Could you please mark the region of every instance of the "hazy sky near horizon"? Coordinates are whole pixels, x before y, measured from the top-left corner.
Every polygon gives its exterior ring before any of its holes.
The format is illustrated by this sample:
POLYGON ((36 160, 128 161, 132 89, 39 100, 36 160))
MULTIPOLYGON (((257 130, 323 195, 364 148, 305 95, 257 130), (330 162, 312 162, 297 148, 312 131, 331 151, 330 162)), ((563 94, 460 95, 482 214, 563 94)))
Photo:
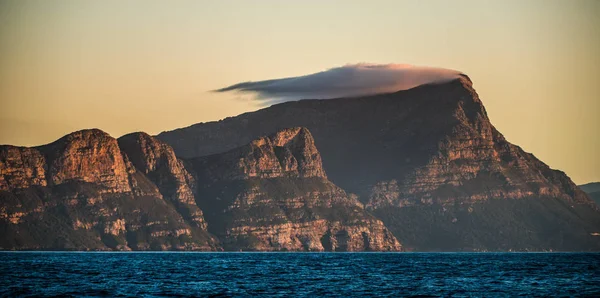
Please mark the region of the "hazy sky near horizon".
POLYGON ((408 1, 119 1, 0 1, 0 143, 31 146, 50 142, 70 132, 85 128, 101 128, 116 137, 132 131, 145 131, 152 134, 201 122, 216 120, 260 108, 260 104, 246 95, 208 92, 235 83, 305 75, 352 63, 400 63, 456 69, 470 76, 494 124, 509 141, 521 146, 554 168, 564 170, 577 184, 600 180, 600 0, 408 1))

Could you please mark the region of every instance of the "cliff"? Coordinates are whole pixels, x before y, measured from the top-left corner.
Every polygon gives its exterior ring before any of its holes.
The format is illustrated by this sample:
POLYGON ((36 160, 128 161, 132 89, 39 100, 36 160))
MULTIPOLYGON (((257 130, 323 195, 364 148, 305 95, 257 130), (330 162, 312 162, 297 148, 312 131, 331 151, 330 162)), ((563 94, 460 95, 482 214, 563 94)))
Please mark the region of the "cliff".
POLYGON ((293 251, 533 251, 560 250, 579 251, 600 250, 600 208, 561 171, 553 170, 534 156, 508 141, 492 124, 478 95, 467 76, 453 81, 427 85, 394 93, 362 97, 289 102, 216 122, 202 123, 153 137, 141 132, 125 135, 118 140, 99 130, 85 130, 72 133, 50 144, 33 148, 0 145, 0 249, 141 250, 222 250, 293 251))
POLYGON ((479 97, 468 78, 464 77, 450 82, 420 86, 406 91, 362 97, 288 102, 215 122, 201 123, 189 127, 162 133, 156 137, 171 145, 178 155, 187 158, 199 157, 227 151, 264 135, 268 135, 286 127, 306 127, 312 133, 321 153, 323 165, 330 180, 347 192, 356 194, 369 212, 381 219, 407 249, 422 250, 464 250, 468 251, 505 250, 600 250, 600 238, 592 235, 600 230, 600 214, 595 204, 562 172, 551 169, 535 157, 507 141, 492 124, 479 97))
MULTIPOLYGON (((48 145, 32 148, 0 146, 0 248, 5 249, 134 250, 163 250, 167 249, 188 250, 210 250, 216 247, 215 240, 208 234, 200 212, 191 222, 184 219, 160 193, 178 193, 175 186, 162 184, 158 187, 140 170, 131 163, 129 157, 122 152, 116 139, 99 130, 83 130, 68 135, 48 145)), ((182 170, 174 165, 173 172, 182 170)), ((147 145, 149 151, 155 148, 147 145)), ((136 163, 140 156, 134 156, 136 163)))
POLYGON ((314 177, 327 178, 323 169, 320 155, 315 146, 312 136, 306 128, 291 128, 282 130, 268 137, 260 137, 252 141, 248 145, 233 149, 227 152, 202 159, 197 159, 196 164, 202 164, 199 170, 206 180, 236 180, 252 178, 269 178, 286 177, 307 178, 314 177))
POLYGON ((202 229, 206 229, 206 224, 204 220, 202 212, 196 204, 194 194, 192 190, 195 188, 195 181, 191 174, 184 167, 183 162, 176 157, 174 152, 171 147, 159 141, 145 133, 141 132, 139 133, 134 133, 123 136, 118 139, 119 146, 127 155, 137 170, 141 172, 149 178, 157 187, 164 198, 174 204, 175 207, 182 216, 194 225, 202 229))
POLYGON ((291 128, 279 131, 268 137, 261 137, 242 147, 220 154, 190 160, 197 174, 198 184, 198 203, 205 212, 210 231, 221 239, 225 250, 292 251, 400 251, 401 245, 382 223, 364 210, 361 203, 327 180, 320 156, 310 132, 304 128, 291 128))
POLYGON ((310 132, 304 128, 293 128, 280 131, 268 137, 261 137, 245 145, 222 154, 185 161, 177 158, 170 146, 144 133, 131 133, 116 140, 100 130, 85 130, 70 134, 50 144, 33 148, 0 146, 0 230, 2 234, 0 245, 1 249, 90 250, 199 250, 376 251, 400 251, 401 245, 381 221, 364 211, 361 203, 327 180, 320 156, 310 132), (200 206, 207 211, 207 220, 200 206))

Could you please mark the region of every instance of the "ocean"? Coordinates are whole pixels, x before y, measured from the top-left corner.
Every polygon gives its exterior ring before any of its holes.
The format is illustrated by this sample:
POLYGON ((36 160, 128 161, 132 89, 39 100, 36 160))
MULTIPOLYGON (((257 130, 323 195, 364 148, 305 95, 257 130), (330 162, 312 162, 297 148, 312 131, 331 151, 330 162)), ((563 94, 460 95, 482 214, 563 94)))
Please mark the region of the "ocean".
POLYGON ((600 253, 203 253, 157 252, 0 252, 0 296, 66 296, 151 297, 172 296, 189 297, 243 297, 254 296, 295 297, 404 296, 508 297, 521 296, 600 296, 600 253))

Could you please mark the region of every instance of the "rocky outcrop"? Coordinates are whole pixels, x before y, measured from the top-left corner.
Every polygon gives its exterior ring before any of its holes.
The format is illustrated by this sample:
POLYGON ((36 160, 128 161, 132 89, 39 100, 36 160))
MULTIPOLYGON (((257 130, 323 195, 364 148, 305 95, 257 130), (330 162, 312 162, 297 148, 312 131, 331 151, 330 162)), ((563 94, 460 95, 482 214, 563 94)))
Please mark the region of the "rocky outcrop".
POLYGON ((84 130, 70 134, 50 144, 32 148, 0 145, 0 249, 155 250, 193 250, 384 251, 415 250, 425 251, 600 250, 600 208, 562 172, 550 168, 534 156, 507 141, 491 123, 471 82, 466 76, 449 82, 421 86, 400 92, 363 97, 288 102, 239 116, 161 134, 156 138, 143 133, 128 134, 117 140, 99 130, 84 130))
MULTIPOLYGON (((159 188, 145 174, 152 175, 157 168, 142 167, 138 162, 141 156, 135 155, 137 165, 144 171, 136 169, 127 155, 122 152, 116 139, 99 130, 82 130, 68 135, 51 144, 33 148, 6 146, 0 147, 0 235, 0 249, 123 250, 213 250, 219 248, 217 242, 207 231, 201 212, 195 204, 190 188, 186 185, 159 183, 159 188), (193 206, 189 222, 162 196, 161 191, 193 206)), ((145 159, 150 160, 166 153, 168 159, 174 156, 169 146, 164 146, 163 151, 147 151, 145 159)), ((186 175, 181 167, 177 168, 181 163, 175 159, 174 180, 186 175)))
POLYGON ((227 236, 227 244, 232 249, 266 251, 333 251, 346 252, 369 251, 400 251, 401 247, 395 238, 380 221, 367 221, 356 224, 350 224, 343 222, 332 222, 324 219, 305 222, 276 224, 265 226, 255 226, 249 225, 232 228, 227 236))
POLYGON ((295 177, 302 178, 317 177, 326 178, 322 165, 320 154, 315 147, 313 137, 306 128, 291 128, 282 130, 268 137, 260 137, 246 145, 208 158, 196 159, 195 162, 205 180, 236 180, 252 178, 264 178, 295 177))
POLYGON ((357 194, 367 210, 380 218, 407 249, 422 250, 600 250, 600 238, 591 235, 600 231, 600 214, 596 205, 562 172, 551 169, 532 155, 507 141, 492 125, 470 79, 462 77, 449 82, 421 86, 400 92, 363 97, 322 100, 304 100, 279 104, 264 109, 215 122, 203 123, 161 134, 157 137, 171 145, 177 154, 187 158, 204 156, 229 150, 244 143, 287 127, 303 126, 310 130, 321 154, 329 179, 348 192, 357 194))
POLYGON ((119 146, 127 155, 137 170, 144 174, 157 186, 164 198, 174 203, 178 211, 195 226, 206 229, 206 224, 204 220, 202 212, 196 204, 192 189, 195 189, 195 181, 191 174, 186 170, 183 162, 176 157, 171 147, 152 137, 145 133, 141 132, 126 135, 118 139, 119 146))
POLYGON ((31 148, 8 146, 0 146, 0 189, 9 190, 21 188, 25 188, 36 185, 43 186, 47 186, 46 173, 46 162, 44 157, 38 150, 31 148))
POLYGON ((105 187, 105 191, 112 192, 127 192, 131 191, 126 164, 116 140, 104 132, 96 129, 84 130, 72 133, 50 144, 38 148, 47 155, 48 169, 48 182, 52 185, 56 185, 75 180, 97 184, 105 187))
POLYGON ((191 160, 198 177, 198 203, 205 212, 210 231, 221 239, 225 250, 290 251, 400 251, 401 245, 380 221, 363 210, 362 204, 326 179, 319 154, 309 131, 303 128, 293 128, 282 130, 268 137, 261 137, 245 146, 217 155, 191 160))
POLYGON ((303 128, 291 128, 257 139, 247 145, 219 155, 188 161, 179 160, 170 146, 144 133, 128 134, 116 140, 100 130, 85 130, 70 134, 51 144, 34 148, 3 146, 0 150, 0 228, 3 235, 0 244, 1 249, 133 250, 248 250, 333 251, 398 251, 402 246, 381 222, 363 210, 361 203, 327 180, 319 154, 309 131, 303 128), (207 222, 198 204, 209 211, 207 222), (209 234, 207 228, 219 237, 221 241, 209 234))
POLYGON ((367 207, 373 209, 389 206, 403 207, 418 204, 429 204, 438 203, 444 205, 471 203, 497 198, 504 199, 517 199, 535 197, 545 197, 560 198, 570 202, 589 204, 589 198, 562 172, 551 169, 532 155, 525 152, 519 147, 509 143, 491 124, 481 102, 469 83, 463 81, 464 90, 471 94, 458 101, 453 111, 445 122, 449 129, 447 133, 438 143, 435 151, 423 165, 417 166, 396 179, 380 181, 373 186, 367 201, 367 207), (387 190, 386 185, 395 185, 387 190))
POLYGON ((278 159, 279 159, 282 171, 290 175, 304 178, 313 177, 327 178, 322 165, 321 157, 315 146, 313 138, 307 128, 292 128, 282 130, 276 133, 269 138, 273 146, 278 159))

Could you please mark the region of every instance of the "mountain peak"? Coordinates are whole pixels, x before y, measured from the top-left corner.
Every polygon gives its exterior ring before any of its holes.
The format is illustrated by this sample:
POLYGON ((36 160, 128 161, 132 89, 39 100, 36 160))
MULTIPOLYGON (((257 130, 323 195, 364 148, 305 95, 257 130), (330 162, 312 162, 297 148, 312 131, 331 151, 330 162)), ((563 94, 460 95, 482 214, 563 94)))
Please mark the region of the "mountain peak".
POLYGON ((346 191, 357 195, 370 211, 383 220, 404 245, 418 249, 469 250, 528 249, 534 247, 549 247, 575 250, 600 246, 599 240, 591 237, 588 231, 597 230, 597 207, 563 172, 553 170, 532 155, 507 141, 493 126, 479 97, 466 74, 451 80, 427 84, 403 91, 366 96, 286 102, 216 122, 198 124, 171 132, 163 132, 158 137, 173 146, 180 156, 191 157, 223 152, 264 135, 277 134, 279 130, 291 127, 307 127, 316 143, 329 179, 346 191), (540 227, 550 227, 577 240, 564 241, 559 234, 548 238, 540 227), (536 236, 524 235, 514 225, 536 232, 536 236), (499 207, 503 215, 492 222, 488 220, 499 207))
POLYGON ((214 249, 214 239, 207 233, 202 211, 196 205, 192 190, 194 180, 176 157, 169 146, 143 133, 130 134, 117 140, 101 130, 92 129, 71 133, 50 144, 33 148, 0 146, 0 226, 5 234, 0 240, 0 248, 33 249, 70 249, 159 250, 172 249, 201 250, 214 249), (130 161, 128 154, 136 161, 136 168, 130 161), (147 164, 138 161, 150 160, 147 164))
POLYGON ((194 196, 195 180, 185 167, 184 163, 176 157, 172 148, 168 145, 143 132, 137 132, 122 136, 118 140, 119 146, 126 154, 138 171, 144 173, 158 188, 164 198, 174 203, 175 207, 184 217, 194 223, 195 225, 205 229, 207 224, 204 221, 202 212, 196 205, 194 196))
POLYGON ((273 142, 273 145, 276 146, 282 147, 297 137, 304 138, 309 138, 312 143, 312 136, 308 130, 308 129, 301 127, 295 127, 291 128, 283 129, 277 132, 270 136, 270 138, 273 142))
POLYGON ((316 177, 327 178, 323 168, 320 154, 316 148, 311 134, 306 128, 285 128, 267 136, 258 137, 247 144, 223 153, 199 158, 195 160, 195 164, 202 164, 202 167, 207 169, 206 173, 216 180, 226 179, 230 180, 256 178, 299 177, 316 177))
MULTIPOLYGON (((199 124, 155 137, 142 132, 125 135, 117 140, 98 129, 84 130, 67 135, 53 143, 33 148, 0 146, 0 224, 8 236, 0 241, 0 247, 30 248, 41 244, 45 247, 85 247, 123 249, 211 249, 216 244, 210 233, 218 236, 224 249, 275 250, 397 250, 401 249, 458 251, 505 250, 591 250, 600 248, 600 238, 596 237, 600 223, 599 208, 563 172, 551 169, 531 154, 508 142, 491 123, 483 105, 466 75, 447 81, 439 81, 407 90, 370 96, 289 102, 215 122, 199 124), (28 240, 37 224, 68 235, 68 242, 57 244, 39 234, 28 240), (88 229, 87 238, 81 238, 80 229, 88 229)), ((364 66, 370 71, 378 66, 364 66)))
POLYGON ((327 179, 322 168, 320 157, 311 134, 305 127, 283 128, 268 136, 260 137, 240 147, 227 152, 193 160, 198 178, 198 204, 205 212, 210 232, 219 236, 225 249, 261 250, 324 251, 400 251, 402 246, 383 224, 366 212, 354 196, 350 196, 327 179))
POLYGON ((48 163, 48 179, 50 184, 56 185, 72 180, 76 180, 104 185, 108 191, 112 191, 122 192, 131 190, 128 177, 128 169, 125 161, 121 153, 117 140, 105 132, 98 129, 87 129, 71 133, 50 144, 38 147, 40 151, 44 152, 48 163))
POLYGON ((49 185, 58 185, 70 181, 79 181, 98 184, 103 186, 107 192, 126 192, 131 190, 128 175, 129 169, 120 151, 117 141, 106 133, 98 129, 88 129, 71 133, 50 144, 31 148, 23 147, 3 146, 0 150, 0 169, 2 169, 2 177, 0 177, 0 186, 7 189, 24 188, 34 185, 44 186, 49 185))
POLYGON ((90 129, 84 129, 73 132, 68 134, 49 144, 41 146, 40 147, 56 144, 64 143, 69 142, 76 140, 104 139, 114 139, 109 134, 101 130, 96 128, 90 129))
POLYGON ((175 155, 170 147, 157 140, 144 132, 135 132, 123 136, 118 139, 118 142, 121 149, 126 152, 129 158, 136 168, 144 173, 152 172, 156 168, 160 158, 165 158, 167 162, 177 161, 175 155))
POLYGON ((286 170, 297 170, 300 177, 318 177, 327 178, 322 165, 321 157, 315 145, 312 135, 307 128, 301 127, 294 128, 284 129, 270 136, 270 139, 273 143, 274 149, 281 166, 286 170))

